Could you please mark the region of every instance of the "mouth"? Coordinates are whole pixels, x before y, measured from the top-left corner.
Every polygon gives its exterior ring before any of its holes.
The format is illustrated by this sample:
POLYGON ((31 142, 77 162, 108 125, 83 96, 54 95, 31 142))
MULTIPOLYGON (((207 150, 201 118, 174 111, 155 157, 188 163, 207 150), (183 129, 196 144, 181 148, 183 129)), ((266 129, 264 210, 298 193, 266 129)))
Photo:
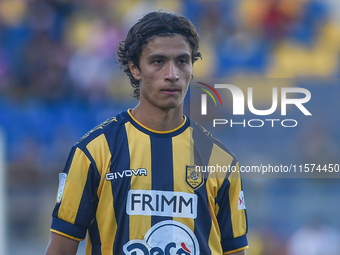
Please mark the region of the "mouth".
POLYGON ((174 95, 180 92, 180 89, 176 88, 165 88, 160 90, 162 91, 160 92, 170 95, 174 95))

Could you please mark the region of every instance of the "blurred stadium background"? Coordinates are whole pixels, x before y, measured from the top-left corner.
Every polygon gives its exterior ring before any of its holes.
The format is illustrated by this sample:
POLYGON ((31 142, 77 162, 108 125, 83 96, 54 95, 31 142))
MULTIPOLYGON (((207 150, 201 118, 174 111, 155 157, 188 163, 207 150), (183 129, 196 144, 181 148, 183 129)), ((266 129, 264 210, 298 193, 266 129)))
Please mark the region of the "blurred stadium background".
MULTIPOLYGON (((0 0, 0 128, 4 133, 5 165, 0 169, 2 178, 0 183, 5 194, 5 200, 0 209, 5 213, 5 231, 0 246, 5 244, 7 250, 2 254, 19 255, 43 254, 49 239, 49 228, 58 185, 58 173, 62 170, 71 146, 90 129, 120 111, 135 105, 136 101, 130 96, 131 88, 125 74, 117 67, 116 54, 117 44, 125 35, 129 27, 144 13, 155 10, 174 11, 184 15, 194 22, 201 36, 201 49, 204 61, 196 62, 194 70, 195 78, 230 78, 234 77, 287 78, 291 81, 302 77, 321 80, 319 84, 310 89, 313 96, 321 99, 309 102, 312 111, 327 110, 320 115, 322 119, 311 121, 303 128, 281 133, 268 133, 268 129, 257 131, 256 136, 228 130, 217 135, 242 161, 253 162, 269 157, 284 143, 287 147, 280 150, 279 158, 288 161, 292 158, 302 163, 340 161, 339 85, 322 87, 322 81, 330 79, 336 80, 340 75, 340 0, 262 0, 178 1, 96 0, 68 1, 0 0)), ((248 211, 250 248, 247 255, 340 255, 339 243, 340 179, 312 179, 244 179, 244 186, 248 211)), ((84 247, 82 243, 78 253, 83 254, 84 247)))

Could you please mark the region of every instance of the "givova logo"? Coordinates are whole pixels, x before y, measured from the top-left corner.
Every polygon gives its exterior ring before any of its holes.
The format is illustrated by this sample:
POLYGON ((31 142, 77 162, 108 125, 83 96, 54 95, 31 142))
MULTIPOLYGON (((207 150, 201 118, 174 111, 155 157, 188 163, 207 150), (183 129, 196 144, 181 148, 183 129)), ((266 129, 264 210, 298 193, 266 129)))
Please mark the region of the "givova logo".
POLYGON ((151 255, 155 254, 162 255, 198 255, 200 254, 198 241, 192 230, 185 225, 179 222, 171 220, 160 222, 151 227, 146 234, 143 240, 138 239, 132 240, 128 242, 123 246, 123 250, 126 255, 151 255))

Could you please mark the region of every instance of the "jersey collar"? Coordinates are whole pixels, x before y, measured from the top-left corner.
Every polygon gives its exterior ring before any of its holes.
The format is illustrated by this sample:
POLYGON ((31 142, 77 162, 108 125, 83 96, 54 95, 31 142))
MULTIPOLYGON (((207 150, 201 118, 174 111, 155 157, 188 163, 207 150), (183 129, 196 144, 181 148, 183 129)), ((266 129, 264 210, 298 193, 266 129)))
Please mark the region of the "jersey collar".
POLYGON ((149 128, 138 121, 131 113, 131 110, 133 109, 129 109, 125 112, 127 113, 126 115, 129 119, 130 121, 136 128, 145 133, 151 134, 160 135, 172 136, 177 135, 184 131, 189 125, 189 119, 184 115, 183 114, 184 120, 181 125, 177 127, 174 129, 166 131, 159 131, 149 128))

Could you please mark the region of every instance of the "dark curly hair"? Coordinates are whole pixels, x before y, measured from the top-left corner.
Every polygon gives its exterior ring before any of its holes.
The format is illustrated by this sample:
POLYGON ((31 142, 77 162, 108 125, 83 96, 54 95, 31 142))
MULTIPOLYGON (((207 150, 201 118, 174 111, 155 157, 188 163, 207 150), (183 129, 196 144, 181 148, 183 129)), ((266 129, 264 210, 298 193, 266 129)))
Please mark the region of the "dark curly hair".
POLYGON ((199 46, 199 36, 194 25, 186 18, 180 15, 173 13, 168 13, 158 11, 160 12, 151 12, 142 17, 136 24, 131 27, 127 34, 126 39, 119 42, 117 53, 117 58, 120 66, 128 76, 131 84, 134 89, 133 96, 138 100, 140 95, 139 85, 139 81, 134 78, 129 68, 128 62, 130 61, 139 68, 139 64, 141 53, 148 41, 153 35, 162 36, 171 36, 175 34, 181 34, 186 38, 191 47, 192 53, 192 63, 201 58, 201 54, 198 50, 199 46))

